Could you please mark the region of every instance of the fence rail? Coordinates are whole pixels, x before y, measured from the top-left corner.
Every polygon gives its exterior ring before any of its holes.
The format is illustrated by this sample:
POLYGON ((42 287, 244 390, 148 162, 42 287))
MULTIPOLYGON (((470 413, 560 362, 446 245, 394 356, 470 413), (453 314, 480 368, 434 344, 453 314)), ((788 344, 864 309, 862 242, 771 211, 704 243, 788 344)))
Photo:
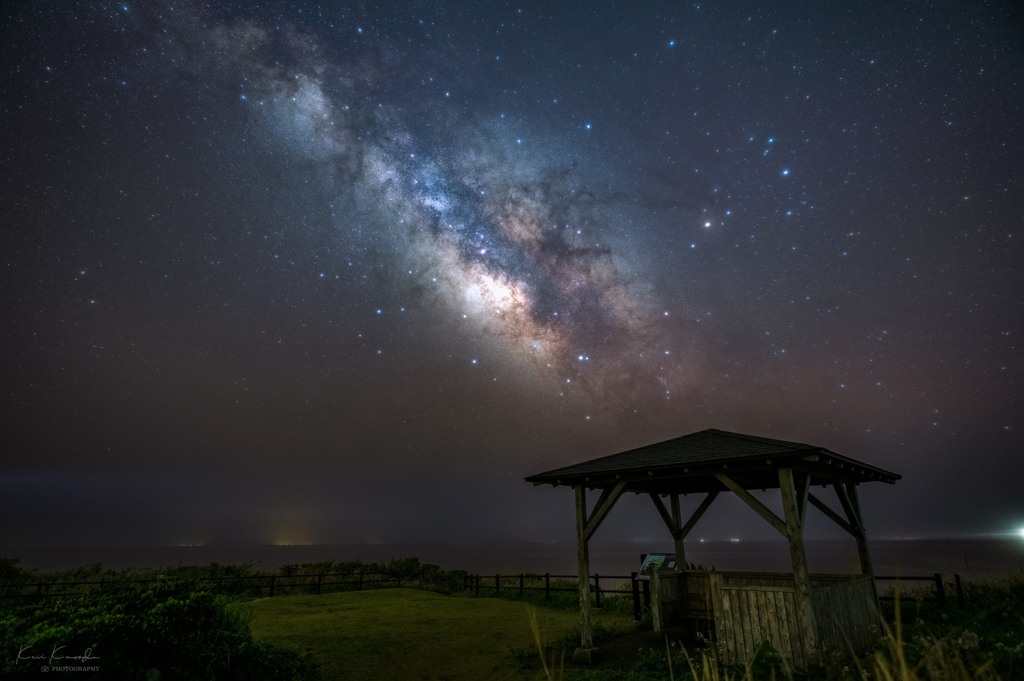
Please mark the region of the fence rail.
MULTIPOLYGON (((283 589, 311 589, 317 594, 321 594, 325 587, 337 586, 348 587, 350 591, 389 585, 400 586, 410 580, 389 574, 376 572, 359 572, 355 573, 333 573, 278 575, 255 575, 183 578, 201 582, 217 582, 217 591, 236 590, 254 590, 259 596, 268 591, 268 596, 273 597, 276 591, 283 589), (300 579, 317 580, 296 583, 300 579), (347 577, 352 579, 332 579, 347 577)), ((97 586, 116 583, 121 580, 105 580, 43 582, 8 584, 0 583, 0 598, 11 598, 31 596, 64 596, 80 594, 82 590, 71 591, 63 590, 68 587, 97 586), (14 589, 21 593, 8 593, 14 589)), ((165 583, 175 581, 175 577, 162 578, 132 579, 126 581, 135 584, 165 583)))
MULTIPOLYGON (((386 573, 365 571, 348 573, 315 573, 311 574, 198 577, 193 581, 216 582, 217 591, 254 591, 257 596, 272 596, 281 591, 309 590, 318 595, 333 587, 337 590, 363 590, 390 586, 401 587, 403 582, 415 581, 386 573)), ((567 592, 578 593, 578 586, 552 586, 552 580, 578 580, 578 575, 522 573, 521 574, 467 575, 463 578, 463 590, 477 595, 512 591, 523 597, 526 592, 544 592, 546 600, 550 600, 552 593, 567 592)), ((625 595, 631 591, 635 619, 640 620, 642 608, 650 609, 650 582, 637 579, 636 572, 627 575, 591 575, 590 580, 596 607, 601 607, 602 594, 625 595), (608 582, 629 580, 631 589, 623 590, 624 583, 608 588, 601 585, 602 579, 608 582)), ((63 596, 81 594, 83 589, 68 591, 67 587, 93 587, 112 583, 117 580, 91 580, 70 582, 42 582, 11 584, 0 583, 0 598, 63 596)), ((940 572, 929 576, 875 576, 876 581, 896 582, 905 581, 926 581, 935 583, 935 597, 927 597, 919 600, 946 605, 945 587, 940 572)), ((959 608, 965 608, 965 602, 960 576, 956 574, 954 580, 959 608)), ((129 580, 133 584, 166 582, 175 578, 150 578, 129 580)), ((895 600, 896 596, 880 596, 878 600, 895 600)))
MULTIPOLYGON (((942 606, 946 606, 946 599, 945 588, 942 576, 939 572, 929 576, 876 576, 874 580, 879 581, 899 582, 900 581, 929 581, 935 584, 936 593, 935 597, 919 599, 926 602, 935 602, 942 606)), ((957 595, 958 605, 962 610, 965 606, 965 600, 962 587, 961 579, 959 574, 953 574, 955 589, 957 595)), ((879 596, 879 600, 896 600, 897 596, 879 596)))

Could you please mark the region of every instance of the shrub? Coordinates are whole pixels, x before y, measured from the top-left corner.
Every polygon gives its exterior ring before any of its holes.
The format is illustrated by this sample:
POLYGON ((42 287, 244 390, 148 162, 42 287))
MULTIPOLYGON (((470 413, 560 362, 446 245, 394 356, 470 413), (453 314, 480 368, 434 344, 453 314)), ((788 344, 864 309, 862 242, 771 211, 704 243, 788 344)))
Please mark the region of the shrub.
POLYGON ((49 660, 17 660, 17 651, 24 650, 23 656, 49 655, 54 648, 63 646, 62 654, 77 657, 90 650, 93 659, 87 662, 65 661, 65 665, 96 665, 102 673, 95 678, 176 680, 218 678, 291 680, 312 679, 317 674, 313 664, 294 653, 254 640, 247 617, 228 607, 229 601, 196 582, 173 580, 138 585, 122 579, 74 596, 42 599, 7 608, 0 616, 0 650, 4 651, 0 667, 1 675, 36 674, 49 660))

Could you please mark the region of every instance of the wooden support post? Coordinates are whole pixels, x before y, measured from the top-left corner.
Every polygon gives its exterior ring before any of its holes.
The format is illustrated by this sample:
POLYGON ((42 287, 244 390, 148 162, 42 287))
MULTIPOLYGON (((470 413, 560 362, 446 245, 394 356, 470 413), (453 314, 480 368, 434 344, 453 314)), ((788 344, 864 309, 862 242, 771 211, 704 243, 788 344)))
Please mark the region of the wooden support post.
POLYGON ((359 574, 358 589, 361 590, 363 589, 363 572, 360 572, 359 574))
POLYGON ((525 575, 521 573, 519 583, 519 598, 522 599, 524 594, 524 585, 525 575))
POLYGON ((631 572, 631 581, 633 600, 634 621, 640 621, 641 617, 641 607, 639 583, 636 572, 631 572))
POLYGON ((808 498, 810 493, 811 477, 809 473, 804 473, 796 480, 797 486, 797 497, 800 521, 802 526, 805 524, 808 498))
POLYGON ((652 614, 653 630, 656 633, 663 633, 665 627, 664 614, 662 610, 662 587, 660 583, 660 566, 655 564, 650 566, 650 578, 651 590, 653 593, 653 606, 651 610, 652 614))
POLYGON ((480 574, 476 575, 476 584, 475 595, 478 596, 480 595, 480 587, 481 579, 480 574))
POLYGON ((495 587, 495 591, 496 595, 499 593, 500 589, 500 575, 496 575, 495 579, 496 581, 495 587))
POLYGON ((595 605, 596 609, 601 607, 601 591, 599 581, 599 575, 595 572, 594 579, 595 605))
POLYGON ((680 571, 685 571, 687 567, 684 544, 684 537, 681 533, 681 529, 682 525, 678 494, 672 494, 670 497, 671 511, 673 522, 675 529, 673 533, 674 546, 676 555, 676 569, 680 571))
POLYGON ((269 597, 274 597, 276 576, 271 576, 270 579, 270 590, 269 597))
POLYGON ((818 648, 816 623, 811 598, 811 586, 803 537, 803 526, 800 521, 799 502, 792 469, 788 468, 780 468, 778 472, 785 520, 786 533, 789 545, 796 589, 797 613, 802 637, 809 652, 807 661, 811 664, 821 664, 818 648))
POLYGON ((319 595, 321 594, 321 587, 323 578, 323 574, 322 573, 318 575, 318 578, 316 586, 316 594, 319 595))
POLYGON ((550 601, 550 573, 545 573, 545 599, 550 601))
POLYGON ((680 586, 685 599, 684 602, 683 615, 686 616, 688 609, 688 587, 686 574, 687 564, 685 553, 684 541, 685 537, 682 533, 682 522, 678 494, 671 494, 670 499, 671 511, 674 528, 673 536, 676 558, 675 569, 682 573, 682 582, 680 586))
POLYGON ((644 580, 643 583, 643 603, 645 608, 650 609, 651 605, 650 584, 650 580, 644 580))
POLYGON ((945 592, 941 573, 934 573, 935 584, 938 603, 940 607, 945 607, 946 603, 945 592))
POLYGON ((859 505, 856 485, 849 483, 845 485, 834 485, 835 490, 851 524, 856 530, 855 536, 857 541, 858 555, 860 562, 862 574, 874 576, 872 563, 867 542, 866 533, 859 505))
POLYGON ((582 485, 577 485, 575 489, 577 532, 578 581, 580 601, 580 615, 581 649, 588 651, 585 656, 589 659, 589 650, 593 648, 590 592, 588 538, 586 534, 587 526, 586 488, 582 485))

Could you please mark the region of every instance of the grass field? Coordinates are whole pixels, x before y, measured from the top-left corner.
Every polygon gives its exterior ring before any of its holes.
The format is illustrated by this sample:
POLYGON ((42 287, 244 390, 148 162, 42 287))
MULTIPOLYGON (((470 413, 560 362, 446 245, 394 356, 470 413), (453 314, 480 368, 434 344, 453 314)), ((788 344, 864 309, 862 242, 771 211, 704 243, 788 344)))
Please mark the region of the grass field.
MULTIPOLYGON (((251 610, 253 634, 270 643, 313 654, 323 667, 326 678, 345 680, 441 680, 460 681, 541 679, 535 665, 518 663, 510 650, 535 651, 535 646, 525 603, 501 599, 451 596, 413 589, 388 589, 373 591, 339 593, 320 596, 292 596, 259 599, 240 606, 251 610)), ((537 607, 537 619, 546 641, 558 639, 579 625, 576 611, 537 607)), ((595 621, 607 627, 629 627, 633 619, 627 614, 595 612, 595 621)))

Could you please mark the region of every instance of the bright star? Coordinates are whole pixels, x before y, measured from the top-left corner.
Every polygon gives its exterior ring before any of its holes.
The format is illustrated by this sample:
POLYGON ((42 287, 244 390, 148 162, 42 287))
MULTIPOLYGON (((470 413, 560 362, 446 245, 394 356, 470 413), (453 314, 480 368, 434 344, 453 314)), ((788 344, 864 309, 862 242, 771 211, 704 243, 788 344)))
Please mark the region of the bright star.
POLYGON ((786 170, 783 170, 782 175, 787 175, 789 174, 789 170, 788 169, 784 169, 786 170))

